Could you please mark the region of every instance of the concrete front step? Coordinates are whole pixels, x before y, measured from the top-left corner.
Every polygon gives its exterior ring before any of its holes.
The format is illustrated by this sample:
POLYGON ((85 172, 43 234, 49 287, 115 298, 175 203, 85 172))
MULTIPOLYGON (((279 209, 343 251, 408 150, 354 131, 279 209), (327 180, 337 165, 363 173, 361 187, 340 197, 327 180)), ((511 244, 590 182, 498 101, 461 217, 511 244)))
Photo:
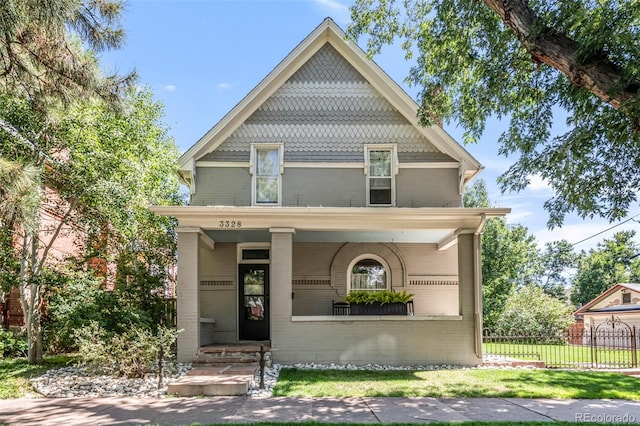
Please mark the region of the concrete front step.
POLYGON ((198 355, 192 362, 195 364, 224 364, 241 363, 245 364, 250 363, 255 363, 259 362, 259 357, 252 357, 245 354, 241 356, 235 356, 231 354, 227 356, 216 356, 198 355))
POLYGON ((245 395, 248 391, 258 367, 255 365, 226 364, 228 365, 204 366, 198 366, 188 372, 186 376, 180 378, 170 383, 167 388, 167 393, 182 396, 195 396, 199 395, 210 396, 226 396, 245 395))
MULTIPOLYGON (((218 344, 202 347, 199 349, 197 357, 193 361, 194 364, 223 364, 244 363, 248 364, 253 363, 259 363, 260 359, 260 344, 218 344)), ((271 358, 270 347, 267 343, 262 345, 265 352, 265 360, 269 366, 271 358)))
POLYGON ((167 390, 168 394, 173 394, 181 396, 223 396, 246 395, 253 381, 255 374, 259 367, 260 355, 260 346, 263 345, 267 366, 271 362, 270 345, 266 342, 249 342, 251 343, 219 344, 201 347, 197 356, 193 361, 194 369, 190 370, 187 375, 169 383, 167 390))
MULTIPOLYGON (((199 349, 199 353, 204 354, 216 354, 237 353, 251 353, 255 354, 260 352, 260 344, 214 344, 212 345, 204 346, 199 349)), ((266 352, 270 351, 270 346, 267 344, 263 344, 263 347, 266 352)))

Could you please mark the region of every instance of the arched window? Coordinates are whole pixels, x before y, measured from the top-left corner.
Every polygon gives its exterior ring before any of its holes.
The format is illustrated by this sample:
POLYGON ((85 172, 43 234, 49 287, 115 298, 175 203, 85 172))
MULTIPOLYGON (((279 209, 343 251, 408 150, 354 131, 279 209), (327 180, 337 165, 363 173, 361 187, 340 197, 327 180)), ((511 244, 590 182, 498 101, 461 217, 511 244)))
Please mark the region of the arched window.
POLYGON ((383 260, 377 256, 369 255, 364 255, 354 260, 351 264, 349 278, 349 291, 355 290, 378 291, 388 289, 389 279, 389 268, 383 260))

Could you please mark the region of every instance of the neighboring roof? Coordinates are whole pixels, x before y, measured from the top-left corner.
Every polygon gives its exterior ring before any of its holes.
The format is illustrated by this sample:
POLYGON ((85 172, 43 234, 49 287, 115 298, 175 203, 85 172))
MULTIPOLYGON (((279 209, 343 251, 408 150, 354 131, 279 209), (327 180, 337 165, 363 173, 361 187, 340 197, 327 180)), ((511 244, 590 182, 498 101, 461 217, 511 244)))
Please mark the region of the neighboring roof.
POLYGON ((624 312, 631 312, 640 311, 640 305, 627 305, 623 306, 613 306, 604 308, 594 309, 584 313, 601 313, 624 312))
POLYGON ((282 61, 241 101, 196 143, 179 158, 180 175, 189 182, 195 171, 195 162, 208 153, 212 152, 230 136, 300 68, 328 42, 337 51, 410 123, 431 143, 439 150, 459 162, 466 183, 480 172, 482 167, 476 159, 439 126, 435 125, 427 128, 420 125, 417 116, 418 106, 412 98, 354 43, 346 40, 345 33, 329 18, 327 18, 282 61))
POLYGON ((579 315, 591 312, 599 312, 622 311, 634 310, 632 309, 626 309, 626 307, 619 306, 615 306, 603 308, 597 308, 593 309, 598 303, 612 294, 624 288, 640 294, 640 283, 618 283, 587 303, 575 312, 574 315, 579 315))

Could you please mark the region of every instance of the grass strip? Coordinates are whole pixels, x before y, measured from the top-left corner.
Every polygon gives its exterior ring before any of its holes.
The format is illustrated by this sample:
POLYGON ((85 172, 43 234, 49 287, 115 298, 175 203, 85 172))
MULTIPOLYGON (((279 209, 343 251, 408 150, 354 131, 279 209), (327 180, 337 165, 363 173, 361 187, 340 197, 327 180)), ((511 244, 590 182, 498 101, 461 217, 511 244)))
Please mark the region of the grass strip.
POLYGON ((587 399, 621 399, 636 400, 640 399, 640 379, 618 373, 583 371, 520 369, 473 369, 417 371, 310 370, 282 369, 277 383, 274 389, 274 396, 305 397, 425 397, 448 398, 471 397, 587 399))
POLYGON ((65 366, 75 361, 74 357, 65 355, 45 357, 43 364, 37 365, 30 365, 25 358, 5 358, 0 359, 0 399, 8 399, 32 397, 34 392, 29 380, 34 377, 42 374, 48 370, 53 368, 65 366))

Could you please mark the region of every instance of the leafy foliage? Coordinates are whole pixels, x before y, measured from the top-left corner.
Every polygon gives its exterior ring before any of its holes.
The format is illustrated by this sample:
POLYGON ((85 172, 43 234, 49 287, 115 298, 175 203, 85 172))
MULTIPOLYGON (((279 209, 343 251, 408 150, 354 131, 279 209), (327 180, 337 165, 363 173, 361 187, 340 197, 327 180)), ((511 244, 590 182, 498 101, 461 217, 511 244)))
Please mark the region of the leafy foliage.
POLYGON ((534 285, 528 285, 516 290, 507 298, 504 309, 498 318, 496 328, 498 333, 517 336, 554 336, 565 329, 574 322, 573 315, 573 307, 545 293, 543 289, 534 285))
POLYGON ((119 21, 122 4, 118 0, 83 1, 56 0, 48 1, 44 4, 38 0, 4 0, 0 5, 0 84, 8 92, 33 100, 37 104, 42 104, 54 99, 68 101, 97 94, 104 99, 114 100, 119 98, 119 89, 134 76, 130 75, 122 77, 114 75, 105 78, 98 68, 96 59, 90 52, 119 47, 124 40, 124 32, 120 26, 119 21))
POLYGON ((78 342, 74 332, 93 323, 110 335, 122 334, 133 328, 141 328, 156 333, 159 326, 169 325, 167 317, 167 300, 162 298, 162 294, 155 294, 151 291, 157 283, 153 281, 146 283, 138 283, 127 288, 118 287, 113 290, 104 289, 104 278, 95 276, 94 272, 72 271, 61 272, 48 271, 46 275, 48 284, 48 295, 46 301, 49 308, 43 320, 44 336, 47 349, 50 353, 65 353, 78 350, 78 342))
POLYGON ((358 290, 349 292, 345 298, 346 302, 354 304, 367 304, 379 303, 382 305, 390 303, 406 303, 412 300, 414 294, 408 294, 405 289, 400 292, 396 292, 388 290, 372 291, 358 290))
MULTIPOLYGON (((64 259, 49 259, 50 248, 65 227, 82 230, 86 238, 77 240, 81 255, 73 266, 77 269, 88 259, 103 259, 103 263, 116 262, 118 267, 111 279, 125 292, 130 284, 143 286, 130 291, 127 304, 118 304, 126 308, 135 303, 144 303, 143 309, 151 309, 155 296, 142 290, 152 291, 146 284, 153 280, 153 291, 160 291, 167 278, 167 265, 172 263, 176 245, 173 219, 154 215, 147 206, 182 203, 177 178, 173 173, 178 153, 162 122, 162 106, 154 101, 148 90, 130 91, 123 101, 126 109, 115 109, 101 102, 88 102, 68 107, 64 115, 45 123, 35 118, 19 99, 10 98, 6 109, 0 108, 0 118, 13 119, 16 109, 7 107, 14 104, 34 134, 43 134, 48 137, 32 138, 48 153, 46 157, 59 159, 40 166, 41 185, 48 189, 37 205, 36 213, 44 206, 61 220, 46 228, 41 224, 28 234, 21 220, 6 228, 13 238, 29 238, 29 243, 13 257, 24 260, 22 283, 26 287, 37 283, 40 289, 29 294, 43 295, 49 282, 41 276, 56 263, 64 259), (51 237, 49 241, 44 241, 32 235, 47 231, 51 237)), ((33 157, 33 152, 22 145, 13 143, 10 135, 0 134, 8 143, 0 145, 0 155, 16 161, 23 161, 33 157)), ((69 344, 69 337, 62 332, 62 341, 52 344, 60 348, 69 344)), ((27 306, 38 306, 39 302, 27 301, 27 306)), ((38 309, 33 309, 33 315, 39 315, 38 309)), ((86 315, 80 315, 77 320, 86 319, 86 315)))
POLYGON ((26 355, 28 347, 27 341, 24 336, 20 336, 11 331, 0 330, 0 358, 6 358, 23 357, 26 355))
POLYGON ((546 243, 544 252, 541 255, 542 268, 544 273, 539 284, 547 294, 562 300, 566 299, 566 288, 570 281, 566 271, 575 268, 578 257, 575 253, 571 244, 566 240, 560 240, 546 243))
POLYGON ((588 252, 582 252, 578 258, 577 271, 573 284, 571 296, 571 301, 577 306, 583 305, 599 295, 617 283, 636 282, 640 279, 640 258, 635 257, 638 252, 634 241, 635 231, 623 231, 617 233, 610 239, 606 239, 588 252))
POLYGON ((76 331, 76 337, 79 342, 79 353, 81 360, 99 371, 126 377, 142 377, 151 370, 158 359, 161 349, 167 354, 171 354, 171 348, 177 338, 178 330, 160 327, 155 335, 149 329, 135 326, 119 334, 108 333, 95 322, 91 322, 86 326, 76 331))
POLYGON ((527 186, 532 175, 543 177, 555 191, 555 196, 544 203, 550 213, 549 226, 560 226, 566 214, 575 212, 582 217, 600 216, 613 220, 624 217, 630 206, 637 202, 640 178, 636 171, 640 164, 640 46, 637 42, 640 28, 640 4, 636 0, 588 2, 575 0, 558 2, 549 0, 500 2, 492 0, 424 0, 412 2, 399 2, 380 0, 357 0, 351 9, 353 22, 348 32, 353 38, 366 34, 368 53, 373 56, 385 45, 400 39, 408 59, 415 59, 406 81, 421 88, 418 101, 420 106, 419 117, 426 126, 442 121, 459 123, 466 129, 465 142, 473 142, 479 139, 489 118, 509 121, 508 129, 499 138, 501 154, 515 157, 516 161, 499 180, 504 191, 519 191, 527 186), (565 117, 567 130, 559 136, 553 122, 565 117))
MULTIPOLYGON (((493 330, 505 306, 506 300, 516 288, 528 285, 537 282, 542 272, 540 256, 535 237, 528 232, 527 228, 521 225, 509 225, 504 218, 492 218, 487 220, 483 229, 482 240, 483 316, 484 327, 493 330)), ((465 207, 489 207, 490 203, 485 182, 479 179, 465 192, 463 202, 465 207)))

